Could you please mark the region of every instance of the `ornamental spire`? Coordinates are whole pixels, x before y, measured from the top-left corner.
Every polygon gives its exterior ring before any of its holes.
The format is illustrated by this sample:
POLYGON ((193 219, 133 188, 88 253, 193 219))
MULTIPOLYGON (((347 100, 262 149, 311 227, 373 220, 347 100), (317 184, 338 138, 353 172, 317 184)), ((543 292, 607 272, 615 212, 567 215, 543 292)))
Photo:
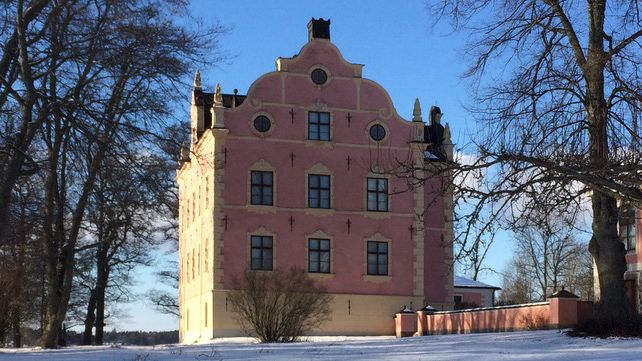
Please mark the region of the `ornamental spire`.
POLYGON ((200 71, 198 70, 196 70, 194 78, 193 88, 199 90, 202 88, 201 75, 200 71))
POLYGON ((222 92, 221 87, 219 83, 217 83, 215 90, 214 97, 213 102, 214 100, 214 105, 218 105, 222 106, 223 102, 222 92))
POLYGON ((422 122, 421 106, 418 98, 416 98, 414 102, 413 115, 413 119, 411 120, 418 122, 422 122))

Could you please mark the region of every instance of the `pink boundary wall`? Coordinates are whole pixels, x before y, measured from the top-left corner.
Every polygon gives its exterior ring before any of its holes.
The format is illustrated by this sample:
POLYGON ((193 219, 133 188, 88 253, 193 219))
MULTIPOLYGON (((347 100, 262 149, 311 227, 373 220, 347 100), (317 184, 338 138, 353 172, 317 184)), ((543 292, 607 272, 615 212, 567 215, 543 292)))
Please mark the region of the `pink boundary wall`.
POLYGON ((404 337, 414 335, 455 334, 464 333, 493 332, 501 332, 521 330, 536 328, 566 328, 574 326, 593 317, 593 303, 589 301, 580 301, 574 298, 551 298, 545 302, 517 305, 454 311, 431 312, 427 311, 418 311, 414 313, 399 313, 395 315, 396 337, 404 337))

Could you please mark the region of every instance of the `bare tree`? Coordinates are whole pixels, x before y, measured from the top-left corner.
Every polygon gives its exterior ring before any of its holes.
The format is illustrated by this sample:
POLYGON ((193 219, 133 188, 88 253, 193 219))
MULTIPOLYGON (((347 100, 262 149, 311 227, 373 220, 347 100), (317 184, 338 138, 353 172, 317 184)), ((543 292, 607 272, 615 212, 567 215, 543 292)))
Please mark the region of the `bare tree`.
POLYGON ((518 283, 523 273, 530 282, 530 301, 544 301, 551 294, 558 291, 563 287, 572 292, 576 291, 585 297, 592 289, 588 285, 592 283, 591 266, 592 261, 585 250, 586 245, 578 240, 579 235, 572 220, 566 219, 563 215, 535 212, 531 213, 534 218, 527 220, 521 218, 519 228, 515 230, 516 239, 515 257, 507 267, 520 269, 516 272, 508 272, 504 279, 509 283, 514 282, 518 283))
POLYGON ((324 289, 311 280, 302 269, 293 268, 287 271, 278 270, 267 272, 247 270, 242 281, 236 280, 235 290, 230 293, 229 300, 233 310, 239 315, 238 320, 243 331, 250 336, 256 336, 263 342, 293 342, 306 333, 316 328, 330 317, 330 307, 333 297, 326 293, 324 289))
POLYGON ((150 290, 148 296, 152 303, 159 312, 172 315, 179 316, 178 289, 179 276, 178 273, 178 265, 176 262, 172 262, 173 268, 158 272, 157 276, 160 281, 170 287, 172 291, 170 291, 155 289, 150 290))
MULTIPOLYGON (((599 316, 613 324, 625 319, 627 311, 623 277, 625 269, 624 248, 618 237, 618 201, 627 201, 642 207, 642 152, 639 114, 642 109, 642 79, 639 71, 642 60, 642 2, 626 0, 590 0, 586 2, 551 0, 506 1, 502 0, 435 0, 430 9, 439 17, 448 17, 455 29, 470 32, 467 55, 471 62, 466 76, 473 80, 472 109, 481 127, 471 146, 462 151, 472 153, 472 162, 452 166, 456 179, 467 180, 456 185, 455 193, 470 206, 459 208, 462 220, 472 224, 483 212, 489 212, 488 223, 514 216, 528 218, 532 209, 545 205, 549 212, 563 213, 589 201, 592 209, 592 234, 589 249, 596 263, 599 282, 599 316), (472 181, 482 169, 483 180, 472 181)), ((462 240, 474 241, 475 237, 465 231, 462 240)))

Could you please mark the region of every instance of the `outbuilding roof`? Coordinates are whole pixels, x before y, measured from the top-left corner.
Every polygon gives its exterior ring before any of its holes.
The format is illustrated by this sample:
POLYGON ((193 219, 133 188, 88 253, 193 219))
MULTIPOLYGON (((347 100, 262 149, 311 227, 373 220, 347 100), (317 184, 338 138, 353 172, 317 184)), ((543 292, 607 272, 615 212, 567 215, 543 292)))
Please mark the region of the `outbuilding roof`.
POLYGON ((463 277, 455 275, 454 278, 454 287, 471 288, 492 289, 496 290, 500 290, 501 288, 470 279, 463 277))

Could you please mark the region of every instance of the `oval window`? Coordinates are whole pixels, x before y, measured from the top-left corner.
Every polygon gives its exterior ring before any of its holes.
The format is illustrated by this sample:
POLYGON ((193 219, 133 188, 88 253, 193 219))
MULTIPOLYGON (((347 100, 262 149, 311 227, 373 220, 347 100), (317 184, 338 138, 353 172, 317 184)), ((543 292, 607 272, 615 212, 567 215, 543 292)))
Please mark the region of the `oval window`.
POLYGON ((380 124, 376 124, 370 127, 369 133, 371 138, 376 141, 380 141, 385 138, 386 132, 385 128, 380 124))
POLYGON ((266 116, 262 115, 260 115, 255 118, 253 123, 254 127, 258 132, 263 133, 267 132, 270 128, 271 127, 271 123, 270 119, 266 116))
POLYGON ((327 74, 323 69, 317 68, 318 69, 313 70, 311 74, 311 78, 314 83, 318 85, 322 85, 326 83, 327 79, 327 74))

